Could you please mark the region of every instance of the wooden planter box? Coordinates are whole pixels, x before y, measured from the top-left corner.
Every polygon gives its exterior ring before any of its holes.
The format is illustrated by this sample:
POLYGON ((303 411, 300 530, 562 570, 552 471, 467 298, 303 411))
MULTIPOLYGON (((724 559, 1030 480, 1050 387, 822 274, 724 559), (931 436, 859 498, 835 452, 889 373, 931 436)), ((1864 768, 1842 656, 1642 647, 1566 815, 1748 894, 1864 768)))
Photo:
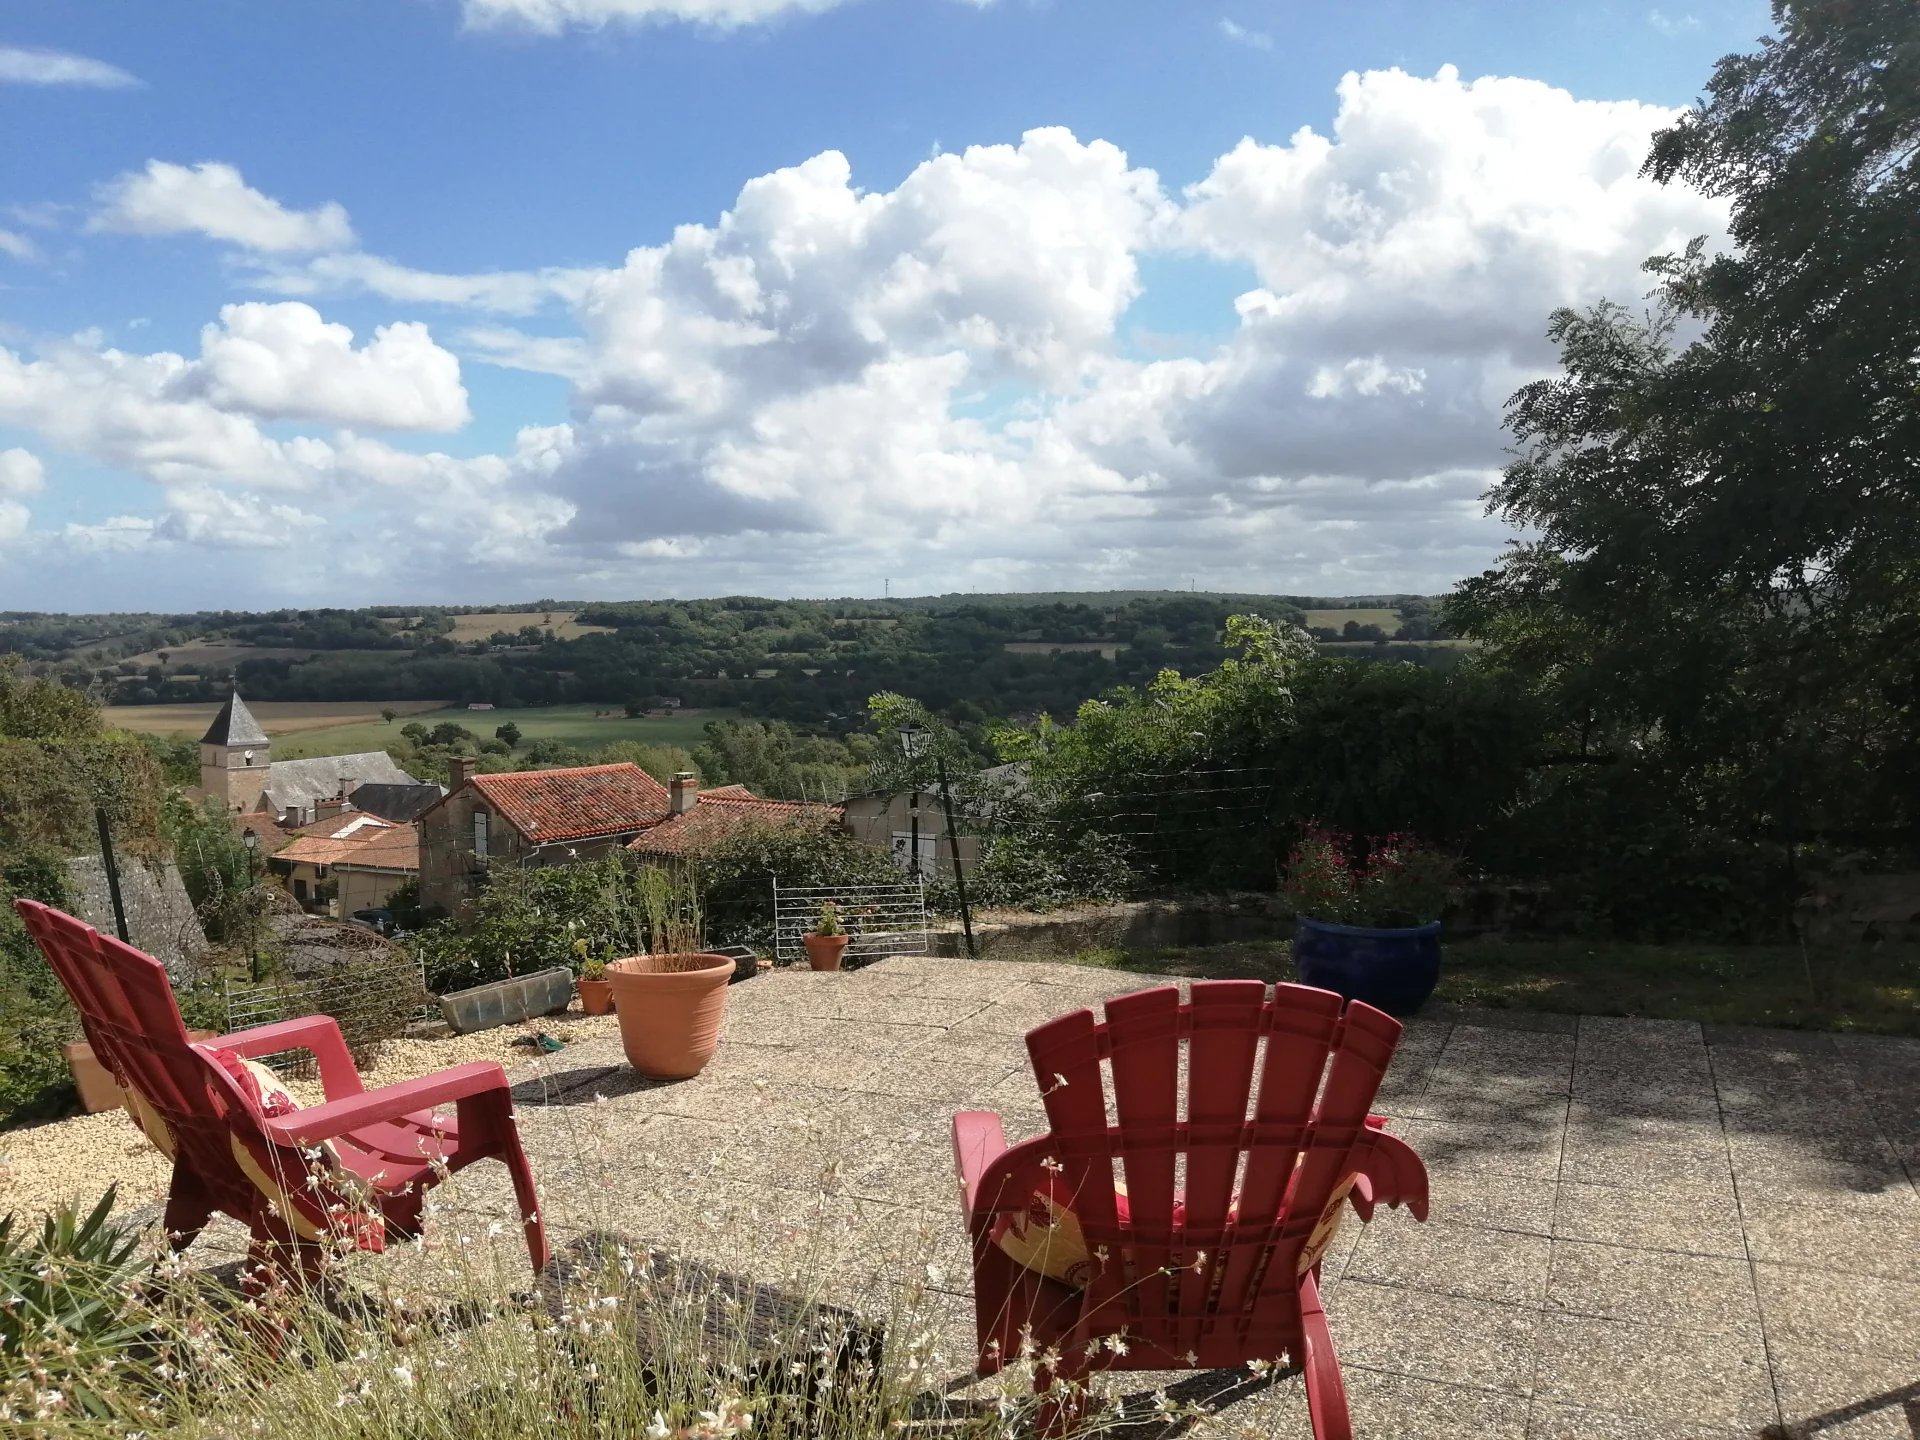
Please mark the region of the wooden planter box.
POLYGON ((464 1034, 565 1011, 573 1000, 574 974, 564 966, 439 996, 439 1008, 448 1025, 457 1033, 464 1034))

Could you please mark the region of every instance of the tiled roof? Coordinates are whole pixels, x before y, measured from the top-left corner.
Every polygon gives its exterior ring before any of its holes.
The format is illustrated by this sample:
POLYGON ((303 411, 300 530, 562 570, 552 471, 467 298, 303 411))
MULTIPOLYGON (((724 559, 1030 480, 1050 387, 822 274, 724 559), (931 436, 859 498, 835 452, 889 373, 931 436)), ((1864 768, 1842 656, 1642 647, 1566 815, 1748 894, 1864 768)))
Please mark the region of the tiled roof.
POLYGON ((267 746, 270 742, 264 730, 235 689, 229 696, 203 736, 201 744, 228 746, 267 746))
POLYGON ((370 783, 360 785, 349 797, 356 808, 396 822, 412 821, 446 794, 445 787, 432 783, 412 784, 370 783))
POLYGON ((418 829, 410 824, 397 825, 360 812, 348 812, 303 828, 298 837, 276 853, 274 858, 285 862, 337 866, 344 865, 416 872, 419 867, 418 829))
POLYGON ((365 783, 400 785, 417 783, 412 776, 400 768, 385 751, 271 761, 265 789, 266 799, 277 814, 291 808, 308 809, 318 801, 335 797, 345 785, 350 791, 365 783))
POLYGON ((667 789, 632 762, 584 767, 476 775, 468 780, 498 814, 532 843, 543 844, 610 835, 641 829, 662 819, 670 809, 667 789))
POLYGON ((633 853, 652 855, 685 855, 697 852, 745 830, 756 827, 804 825, 823 828, 838 821, 841 811, 835 806, 766 800, 755 797, 739 785, 700 792, 692 809, 668 819, 637 836, 627 847, 633 853))

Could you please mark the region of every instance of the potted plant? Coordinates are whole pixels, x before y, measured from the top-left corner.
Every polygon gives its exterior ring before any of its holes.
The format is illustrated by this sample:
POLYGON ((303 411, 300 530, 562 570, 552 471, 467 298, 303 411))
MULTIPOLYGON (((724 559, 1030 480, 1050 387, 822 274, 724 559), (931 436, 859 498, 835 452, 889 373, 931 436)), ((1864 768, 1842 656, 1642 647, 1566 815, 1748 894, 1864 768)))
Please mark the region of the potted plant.
POLYGON ((803 936, 803 943, 811 968, 816 971, 837 971, 841 968, 842 958, 849 942, 849 937, 841 920, 836 904, 829 900, 822 904, 815 928, 803 936))
POLYGON ((734 959, 705 951, 698 892, 691 879, 646 866, 635 879, 636 937, 643 942, 644 952, 606 965, 625 1056, 636 1071, 652 1079, 684 1079, 699 1074, 717 1048, 729 983, 737 971, 734 959))
POLYGON ((584 1014, 601 1016, 613 1013, 613 991, 611 982, 607 978, 608 958, 588 953, 587 941, 576 942, 575 951, 581 957, 576 986, 584 1014))
POLYGON ((1432 994, 1441 972, 1440 917, 1453 886, 1457 865, 1453 857, 1399 833, 1378 840, 1363 862, 1355 858, 1359 850, 1350 836, 1313 830, 1290 851, 1284 892, 1297 916, 1292 959, 1299 980, 1400 1016, 1416 1012, 1432 994))

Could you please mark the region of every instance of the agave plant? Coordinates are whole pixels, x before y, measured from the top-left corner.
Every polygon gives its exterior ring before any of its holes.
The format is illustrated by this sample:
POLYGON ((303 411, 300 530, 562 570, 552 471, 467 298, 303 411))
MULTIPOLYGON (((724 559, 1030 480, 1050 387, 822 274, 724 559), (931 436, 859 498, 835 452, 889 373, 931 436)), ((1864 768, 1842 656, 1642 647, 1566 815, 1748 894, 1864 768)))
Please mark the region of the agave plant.
POLYGON ((53 1414, 110 1415, 116 1368, 147 1327, 132 1314, 136 1275, 146 1268, 136 1235, 110 1221, 117 1190, 111 1187, 84 1218, 69 1204, 47 1215, 37 1238, 16 1227, 17 1214, 0 1217, 0 1421, 48 1418, 53 1414))

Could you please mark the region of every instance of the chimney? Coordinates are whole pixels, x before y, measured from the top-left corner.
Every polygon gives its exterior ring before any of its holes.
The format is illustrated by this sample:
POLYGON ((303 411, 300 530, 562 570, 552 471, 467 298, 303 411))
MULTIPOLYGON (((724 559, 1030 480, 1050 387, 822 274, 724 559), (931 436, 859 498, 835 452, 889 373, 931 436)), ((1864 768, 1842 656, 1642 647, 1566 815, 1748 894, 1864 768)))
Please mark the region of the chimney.
POLYGON ((698 776, 690 772, 679 772, 672 776, 670 782, 670 815, 681 815, 695 807, 700 786, 698 776))
POLYGON ((474 773, 475 762, 472 757, 455 755, 449 759, 449 792, 458 791, 474 773))

